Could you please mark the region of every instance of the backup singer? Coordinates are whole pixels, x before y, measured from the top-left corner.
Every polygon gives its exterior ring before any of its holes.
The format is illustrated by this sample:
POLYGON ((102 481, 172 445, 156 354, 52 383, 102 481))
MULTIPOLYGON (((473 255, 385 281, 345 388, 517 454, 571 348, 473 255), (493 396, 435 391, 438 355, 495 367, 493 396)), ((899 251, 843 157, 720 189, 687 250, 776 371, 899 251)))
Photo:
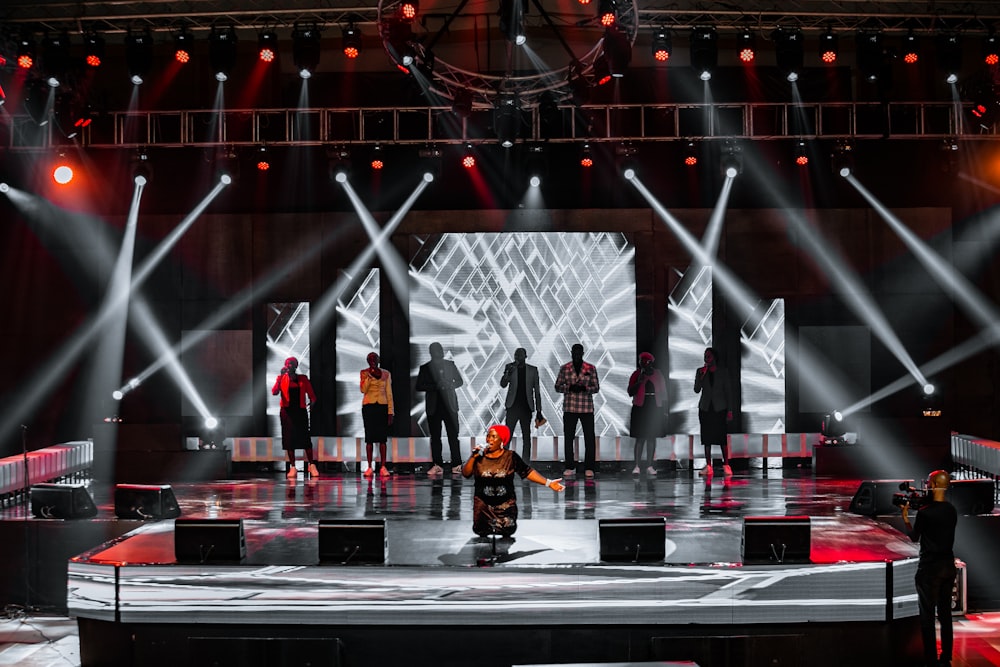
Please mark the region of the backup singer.
POLYGON ((541 399, 538 368, 526 363, 527 354, 525 348, 517 348, 514 353, 514 361, 506 365, 499 382, 500 386, 508 388, 505 400, 505 424, 512 434, 517 424, 521 425, 521 458, 530 463, 531 457, 531 442, 530 429, 532 414, 537 411, 535 418, 536 426, 546 423, 541 411, 541 399))
POLYGON ((576 475, 576 464, 573 446, 577 422, 582 425, 585 448, 585 477, 593 479, 596 466, 595 411, 593 394, 600 392, 600 388, 597 370, 595 366, 583 360, 584 347, 578 343, 571 347, 571 362, 561 366, 555 384, 555 391, 564 394, 563 410, 564 444, 565 466, 564 477, 576 475))
POLYGON ((372 352, 367 357, 368 367, 360 371, 360 390, 363 395, 362 406, 362 414, 365 432, 367 467, 363 475, 370 480, 374 476, 373 461, 373 444, 379 444, 380 476, 385 479, 391 475, 387 467, 387 441, 394 414, 394 408, 391 381, 391 374, 380 366, 379 354, 372 352))
POLYGON ((626 391, 632 398, 632 404, 630 426, 630 434, 635 440, 633 475, 639 475, 644 462, 648 476, 656 476, 655 459, 656 439, 663 434, 664 419, 663 410, 666 403, 666 383, 660 371, 653 366, 655 359, 650 352, 642 352, 639 356, 639 367, 630 377, 626 391))
POLYGON ((708 477, 714 475, 711 445, 718 445, 722 454, 723 468, 725 476, 732 476, 732 470, 729 463, 727 435, 727 422, 733 419, 732 409, 733 401, 730 382, 726 369, 718 365, 714 348, 709 347, 704 350, 704 365, 697 370, 694 383, 694 392, 701 394, 699 401, 699 417, 702 442, 704 446, 706 463, 703 474, 708 477))
POLYGON ((306 472, 310 477, 319 478, 319 473, 314 459, 309 422, 309 411, 316 402, 316 396, 308 377, 297 373, 298 361, 296 357, 288 357, 272 388, 272 395, 280 397, 280 410, 279 415, 282 437, 282 445, 285 451, 288 464, 287 478, 294 479, 298 476, 295 464, 295 449, 303 449, 307 467, 306 472))

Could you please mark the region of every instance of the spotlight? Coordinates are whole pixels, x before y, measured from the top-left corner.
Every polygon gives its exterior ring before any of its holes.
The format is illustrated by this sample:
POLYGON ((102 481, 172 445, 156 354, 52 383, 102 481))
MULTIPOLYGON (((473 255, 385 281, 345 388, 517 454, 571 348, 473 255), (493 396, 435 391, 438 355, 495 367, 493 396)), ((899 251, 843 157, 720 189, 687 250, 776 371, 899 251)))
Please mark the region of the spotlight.
POLYGON ((602 51, 594 61, 593 66, 593 74, 596 85, 600 86, 604 85, 610 81, 612 77, 610 66, 607 54, 602 51))
POLYGON ((526 34, 524 22, 524 18, 527 11, 527 0, 500 0, 499 7, 499 27, 506 40, 516 45, 523 45, 526 41, 526 34))
POLYGON ((370 162, 371 169, 374 171, 380 171, 384 168, 385 164, 383 157, 382 150, 379 145, 375 145, 373 148, 372 158, 370 162))
POLYGON ((5 182, 0 182, 0 193, 4 193, 5 194, 9 193, 10 189, 10 186, 5 182))
POLYGON ((181 29, 181 31, 174 35, 174 57, 175 61, 182 64, 186 64, 190 61, 194 39, 193 35, 185 29, 181 29))
POLYGON ((950 32, 938 34, 936 40, 938 63, 941 68, 945 71, 946 83, 953 84, 958 82, 958 74, 961 68, 962 60, 962 51, 960 39, 957 33, 950 32))
POLYGON ((919 40, 917 36, 911 28, 903 38, 902 43, 902 57, 905 64, 916 64, 919 59, 919 40))
POLYGON ((416 55, 412 43, 413 37, 412 26, 408 23, 397 21, 390 21, 386 29, 387 35, 386 43, 387 49, 399 69, 405 73, 409 74, 416 55))
POLYGON ((306 79, 310 78, 318 66, 320 58, 320 37, 319 30, 315 25, 305 26, 296 25, 292 32, 293 48, 293 61, 301 78, 306 79))
POLYGON ((146 150, 140 149, 135 155, 131 162, 131 171, 134 183, 145 185, 151 182, 153 174, 152 164, 146 150))
POLYGON ((64 32, 57 36, 46 36, 43 41, 43 61, 44 69, 48 75, 48 84, 55 89, 60 86, 61 80, 65 77, 69 67, 69 34, 64 32))
POLYGON ((215 429, 218 425, 218 419, 212 416, 205 417, 204 424, 205 428, 210 430, 215 429))
POLYGON ((936 388, 934 384, 930 383, 927 383, 923 385, 922 389, 925 396, 929 396, 935 393, 936 388))
POLYGON ((475 167, 476 163, 476 159, 473 150, 472 144, 467 144, 461 160, 461 165, 466 169, 471 169, 475 167))
POLYGON ((544 151, 544 147, 539 145, 535 145, 528 148, 527 172, 529 179, 529 185, 536 188, 540 186, 543 178, 547 177, 547 163, 544 151))
POLYGON ((615 78, 623 77, 631 61, 631 43, 627 34, 616 26, 605 29, 604 44, 603 50, 606 56, 611 76, 615 78))
POLYGON ((734 178, 743 173, 743 167, 742 150, 740 146, 728 140, 723 146, 720 161, 720 167, 723 175, 727 178, 734 178))
POLYGON ((522 123, 520 101, 517 95, 513 93, 500 93, 494 103, 494 130, 501 146, 505 148, 510 148, 519 136, 522 123))
POLYGON ((800 166, 807 166, 809 162, 805 141, 798 141, 796 146, 795 163, 800 166))
POLYGON ((589 168, 593 166, 594 162, 591 150, 589 144, 584 144, 581 150, 581 154, 580 163, 581 167, 589 168))
POLYGON ((237 53, 237 36, 234 27, 229 26, 222 28, 212 28, 209 37, 209 58, 211 66, 217 81, 222 82, 226 81, 236 63, 237 53))
POLYGON ((66 156, 61 153, 52 173, 52 177, 55 182, 60 185, 67 185, 74 179, 74 171, 71 165, 66 160, 66 156))
POLYGON ((347 180, 347 173, 343 171, 337 171, 334 177, 335 181, 339 183, 345 183, 347 180))
POLYGON ((419 0, 404 0, 399 7, 399 16, 403 21, 412 22, 416 17, 419 12, 419 0))
POLYGON ((847 444, 847 425, 844 420, 844 415, 839 411, 834 411, 825 415, 822 420, 820 430, 822 443, 826 445, 834 445, 847 444))
POLYGON ((753 62, 755 58, 755 35, 751 29, 748 27, 740 30, 737 36, 737 53, 740 61, 748 64, 753 62))
POLYGON ((717 49, 717 33, 714 27, 697 27, 692 30, 690 45, 690 57, 692 66, 703 81, 711 80, 712 72, 717 65, 718 56, 717 49))
POLYGON ((224 185, 230 185, 233 181, 232 176, 226 173, 220 174, 220 183, 224 185))
POLYGON ((668 62, 672 53, 672 46, 670 32, 665 28, 658 28, 654 33, 651 47, 653 58, 659 63, 664 63, 668 62))
POLYGON ((635 179, 636 175, 636 170, 632 167, 626 167, 623 171, 623 176, 625 179, 630 181, 635 179))
POLYGON ((423 172, 425 176, 425 181, 431 182, 441 175, 442 167, 442 149, 433 146, 418 150, 418 154, 419 162, 418 166, 423 172), (426 175, 430 175, 431 180, 426 179, 426 175))
POLYGON ((854 145, 846 141, 840 141, 835 146, 831 159, 834 172, 845 178, 853 173, 854 163, 854 145))
POLYGON ((105 41, 103 37, 95 32, 89 32, 84 37, 84 45, 85 63, 90 67, 95 68, 100 67, 104 59, 105 47, 105 41))
POLYGON ((360 30, 353 24, 349 24, 342 32, 342 49, 345 56, 349 59, 355 59, 360 55, 362 48, 362 39, 360 30))
POLYGON ((598 5, 598 12, 599 22, 602 27, 607 28, 615 25, 617 18, 617 5, 616 0, 599 0, 598 5))
POLYGON ((267 147, 264 144, 258 147, 256 156, 257 160, 256 166, 259 171, 264 172, 269 170, 271 165, 270 164, 267 147))
POLYGON ((689 141, 687 143, 684 161, 685 166, 694 166, 698 164, 697 148, 694 142, 689 141))
POLYGON ((984 40, 984 64, 992 66, 1000 63, 1000 44, 994 29, 991 28, 989 33, 984 40))
POLYGON ((345 183, 352 166, 350 152, 345 148, 327 148, 327 155, 330 177, 340 183, 345 183))
POLYGON ((772 34, 775 44, 777 65, 779 69, 789 82, 796 82, 802 70, 804 60, 803 37, 801 30, 797 28, 778 28, 772 34))
POLYGON ((148 73, 152 65, 153 49, 153 43, 151 31, 147 28, 141 31, 129 31, 125 39, 125 55, 128 73, 131 81, 134 85, 141 85, 148 73))
POLYGON ((433 173, 428 171, 423 174, 423 180, 428 183, 430 183, 434 181, 435 177, 433 173))
POLYGON ((869 82, 874 82, 878 80, 881 73, 884 62, 883 37, 880 31, 858 31, 856 39, 857 65, 862 77, 869 82))
POLYGON ((826 64, 832 64, 836 62, 838 57, 838 36, 828 27, 827 31, 821 34, 819 40, 819 57, 821 61, 826 64))
POLYGON ((17 61, 18 67, 22 69, 29 69, 34 65, 35 53, 35 41, 29 34, 24 34, 18 39, 17 61))
POLYGON ((112 392, 112 398, 117 401, 121 401, 122 400, 124 396, 123 392, 119 389, 117 389, 112 392))
POLYGON ((267 63, 273 62, 277 56, 278 44, 278 38, 275 30, 265 30, 258 35, 258 52, 260 61, 267 63))

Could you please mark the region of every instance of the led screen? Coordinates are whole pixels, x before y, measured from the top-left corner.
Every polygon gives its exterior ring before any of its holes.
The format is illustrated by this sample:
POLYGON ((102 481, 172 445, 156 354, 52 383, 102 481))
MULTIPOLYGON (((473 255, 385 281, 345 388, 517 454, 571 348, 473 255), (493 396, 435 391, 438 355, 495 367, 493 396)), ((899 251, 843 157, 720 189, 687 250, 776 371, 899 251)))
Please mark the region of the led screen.
POLYGON ((356 281, 352 275, 343 275, 349 282, 337 302, 336 336, 337 340, 336 351, 338 418, 340 436, 362 437, 365 433, 360 412, 361 397, 359 372, 365 365, 365 359, 370 351, 380 352, 380 329, 379 325, 380 307, 380 271, 374 267, 356 281))

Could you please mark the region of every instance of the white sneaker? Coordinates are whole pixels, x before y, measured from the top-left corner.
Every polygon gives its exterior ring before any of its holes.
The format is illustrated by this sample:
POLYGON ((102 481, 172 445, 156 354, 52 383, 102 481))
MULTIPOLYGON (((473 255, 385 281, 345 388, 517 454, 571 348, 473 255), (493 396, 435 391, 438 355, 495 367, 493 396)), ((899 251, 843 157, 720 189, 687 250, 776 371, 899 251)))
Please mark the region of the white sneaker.
POLYGON ((636 466, 635 466, 632 472, 632 475, 636 476, 640 475, 640 469, 638 465, 636 466))
POLYGON ((567 468, 568 469, 565 469, 563 473, 563 477, 572 477, 576 475, 576 470, 567 468))
POLYGON ((427 476, 435 476, 443 474, 443 469, 439 466, 435 464, 435 465, 430 468, 427 472, 427 476))
POLYGON ((649 466, 646 471, 648 476, 655 476, 657 475, 657 471, 653 466, 649 466))
POLYGON ((461 474, 462 472, 463 467, 462 465, 453 466, 451 471, 453 475, 456 474, 461 474))

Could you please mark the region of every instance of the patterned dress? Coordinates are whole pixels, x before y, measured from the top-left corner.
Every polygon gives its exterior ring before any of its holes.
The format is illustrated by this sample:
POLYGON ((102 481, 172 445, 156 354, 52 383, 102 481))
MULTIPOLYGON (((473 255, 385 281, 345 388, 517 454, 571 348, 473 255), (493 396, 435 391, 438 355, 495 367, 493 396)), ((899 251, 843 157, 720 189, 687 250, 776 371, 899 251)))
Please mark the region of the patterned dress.
POLYGON ((503 450, 498 458, 478 457, 474 461, 473 473, 475 481, 475 491, 473 509, 473 529, 476 534, 482 536, 497 534, 507 537, 516 532, 518 512, 514 483, 514 474, 519 475, 522 479, 527 477, 532 469, 520 456, 509 450, 503 450))

